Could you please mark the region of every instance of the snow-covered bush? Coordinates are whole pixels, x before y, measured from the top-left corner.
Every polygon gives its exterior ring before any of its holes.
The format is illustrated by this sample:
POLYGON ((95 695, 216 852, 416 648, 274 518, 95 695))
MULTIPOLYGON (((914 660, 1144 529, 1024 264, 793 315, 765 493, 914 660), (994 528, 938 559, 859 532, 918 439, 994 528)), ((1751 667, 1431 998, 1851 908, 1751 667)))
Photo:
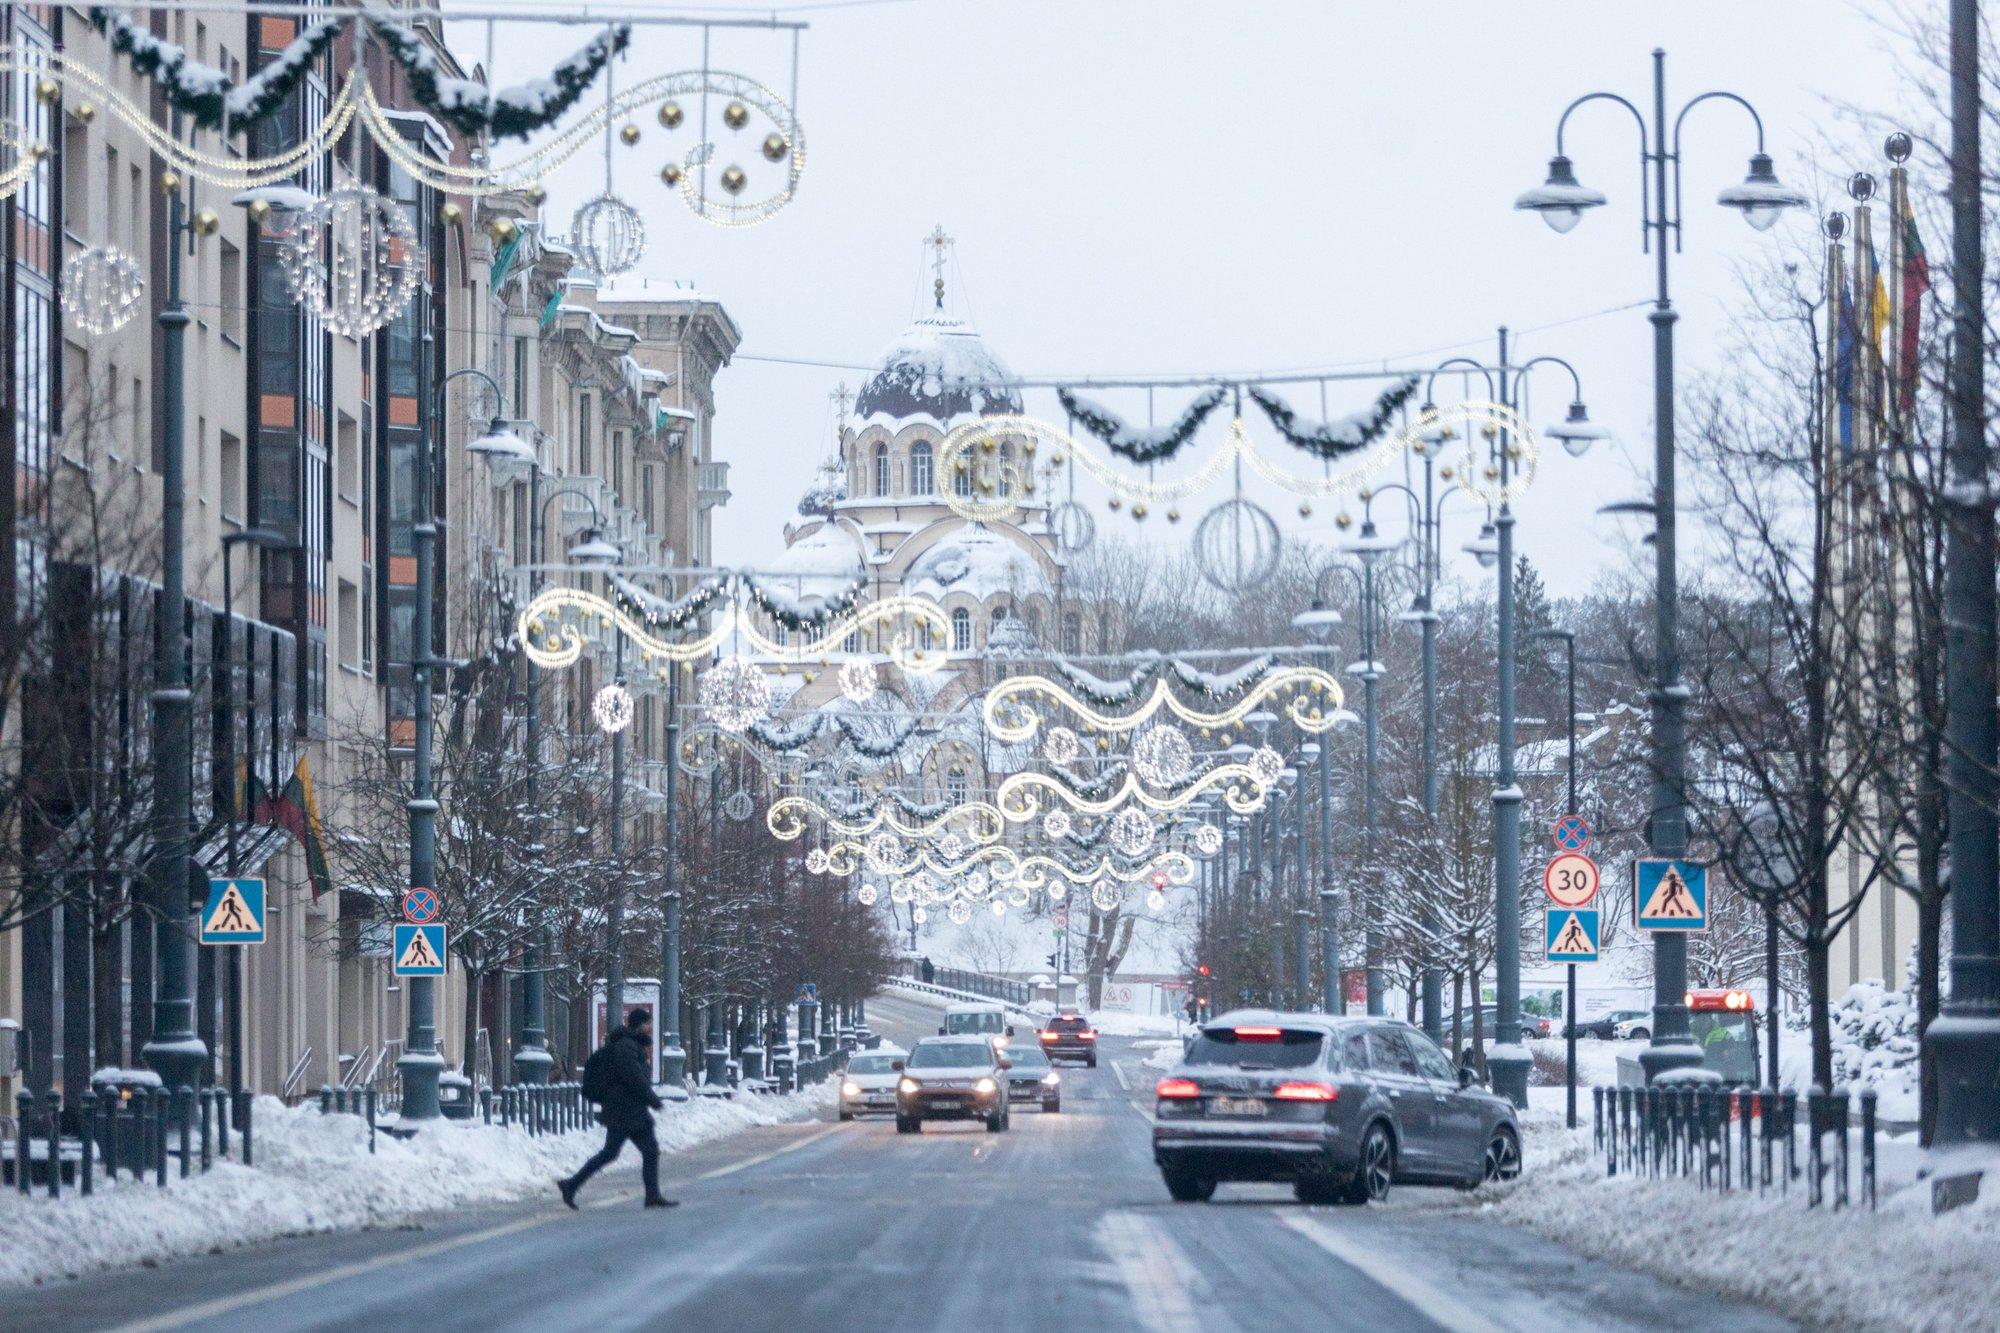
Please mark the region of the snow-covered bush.
POLYGON ((1918 1093, 1920 1039, 1916 998, 1913 988, 1889 990, 1881 980, 1868 980, 1853 985, 1831 1011, 1832 1067, 1836 1085, 1849 1085, 1856 1091, 1871 1086, 1882 1099, 1882 1115, 1900 1119, 1914 1114, 1918 1093))

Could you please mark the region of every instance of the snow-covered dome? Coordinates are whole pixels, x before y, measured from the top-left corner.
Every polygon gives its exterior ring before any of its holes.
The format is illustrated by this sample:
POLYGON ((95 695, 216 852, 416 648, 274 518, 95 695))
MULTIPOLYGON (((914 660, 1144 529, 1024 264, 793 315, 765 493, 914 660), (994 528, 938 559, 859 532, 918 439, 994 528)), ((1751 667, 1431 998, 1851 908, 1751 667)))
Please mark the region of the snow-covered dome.
POLYGON ((863 421, 878 417, 897 422, 919 416, 943 423, 967 413, 1020 413, 1024 406, 1012 373, 970 325, 940 315, 915 321, 887 348, 858 392, 854 414, 863 421))
POLYGON ((778 589, 794 596, 808 598, 825 596, 843 591, 865 572, 864 556, 854 536, 835 522, 825 522, 800 538, 769 564, 763 572, 778 589))
POLYGON ((903 582, 907 591, 940 598, 950 593, 965 593, 982 603, 1003 592, 1018 596, 1050 595, 1049 579, 1037 559, 1015 542, 979 525, 969 525, 945 538, 923 553, 910 567, 903 582))

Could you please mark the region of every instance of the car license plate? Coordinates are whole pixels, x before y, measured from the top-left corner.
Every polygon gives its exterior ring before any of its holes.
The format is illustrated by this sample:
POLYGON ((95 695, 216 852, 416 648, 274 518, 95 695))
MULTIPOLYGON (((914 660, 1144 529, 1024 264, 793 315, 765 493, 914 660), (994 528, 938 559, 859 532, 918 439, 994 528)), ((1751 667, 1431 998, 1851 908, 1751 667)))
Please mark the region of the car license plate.
POLYGON ((1210 1113, 1215 1116, 1264 1117, 1267 1113, 1267 1104, 1258 1098, 1235 1098, 1219 1096, 1211 1099, 1209 1106, 1210 1113))

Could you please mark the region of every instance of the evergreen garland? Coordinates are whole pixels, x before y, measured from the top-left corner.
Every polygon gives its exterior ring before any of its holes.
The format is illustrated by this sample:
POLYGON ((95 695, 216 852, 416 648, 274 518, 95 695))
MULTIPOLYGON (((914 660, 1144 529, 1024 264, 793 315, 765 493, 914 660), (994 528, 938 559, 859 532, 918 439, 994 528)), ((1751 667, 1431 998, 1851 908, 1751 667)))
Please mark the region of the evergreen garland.
POLYGON ((1417 380, 1412 377, 1404 380, 1384 392, 1370 409, 1331 421, 1309 422, 1301 420, 1285 401, 1260 386, 1249 385, 1247 391, 1289 443, 1324 460, 1335 460, 1358 450, 1379 438, 1389 425, 1395 414, 1417 390, 1417 380))
POLYGON ((867 576, 859 576, 845 589, 817 598, 796 600, 775 594, 754 576, 746 573, 740 576, 754 604, 777 623, 792 632, 818 632, 835 619, 853 609, 866 589, 867 576), (807 609, 806 600, 816 603, 814 609, 807 609))
POLYGON ((724 580, 712 578, 698 585, 678 600, 669 601, 614 575, 610 579, 615 604, 644 620, 649 626, 682 629, 712 603, 724 587, 724 580))
POLYGON ((305 26, 299 35, 242 85, 232 84, 223 70, 191 60, 185 48, 157 36, 135 22, 126 11, 95 4, 87 11, 91 25, 106 36, 114 52, 125 57, 134 71, 155 83, 170 107, 188 117, 199 129, 221 129, 225 135, 274 113, 347 24, 352 16, 330 17, 305 26))
POLYGON ((1093 400, 1081 397, 1066 388, 1058 387, 1058 397, 1071 417, 1115 453, 1134 463, 1150 463, 1170 458, 1188 443, 1204 420, 1228 398, 1228 389, 1219 386, 1206 391, 1194 399, 1173 424, 1162 428, 1138 428, 1130 426, 1114 413, 1093 400))
POLYGON ((446 77, 439 71, 437 54, 406 26, 378 15, 370 17, 387 50, 406 74, 413 97, 426 110, 459 133, 494 138, 524 138, 554 124, 586 92, 612 56, 625 50, 630 40, 630 24, 611 25, 554 68, 547 77, 496 90, 474 81, 446 77))
POLYGON ((1234 698, 1261 682, 1275 666, 1274 658, 1264 654, 1223 677, 1207 673, 1177 659, 1156 658, 1140 665, 1122 680, 1105 680, 1059 657, 1053 663, 1068 687, 1096 709, 1107 710, 1135 703, 1141 691, 1164 670, 1170 671, 1173 680, 1192 694, 1206 701, 1219 702, 1234 698))

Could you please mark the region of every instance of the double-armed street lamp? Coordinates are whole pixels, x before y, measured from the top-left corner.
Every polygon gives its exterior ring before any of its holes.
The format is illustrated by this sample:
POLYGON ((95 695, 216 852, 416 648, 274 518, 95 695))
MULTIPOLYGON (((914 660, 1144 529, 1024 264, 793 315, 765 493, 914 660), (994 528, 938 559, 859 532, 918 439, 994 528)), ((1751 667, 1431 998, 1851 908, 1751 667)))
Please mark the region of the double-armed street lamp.
MULTIPOLYGON (((1565 813, 1573 816, 1579 814, 1577 785, 1576 633, 1559 627, 1533 631, 1530 638, 1539 641, 1561 641, 1566 651, 1566 689, 1567 794, 1565 813)), ((1578 1020, 1576 986, 1576 963, 1566 963, 1566 1122, 1568 1128, 1575 1129, 1578 1123, 1577 1108, 1576 1044, 1578 1020)))
MULTIPOLYGON (((1606 195, 1579 183, 1563 145, 1569 117, 1586 103, 1607 102, 1624 108, 1638 125, 1642 168, 1642 247, 1654 253, 1657 292, 1649 318, 1654 328, 1654 501, 1656 581, 1652 709, 1653 795, 1647 843, 1654 857, 1679 858, 1687 849, 1685 708, 1689 692, 1681 677, 1677 633, 1677 601, 1673 328, 1678 317, 1669 294, 1669 258, 1680 249, 1684 229, 1680 204, 1681 130, 1692 109, 1713 100, 1737 105, 1751 117, 1757 142, 1745 180, 1719 192, 1717 203, 1738 210, 1753 229, 1768 230, 1784 210, 1809 203, 1807 195, 1778 181, 1765 147, 1762 119, 1748 101, 1734 92, 1708 91, 1691 98, 1668 120, 1663 49, 1653 51, 1652 121, 1625 96, 1600 90, 1575 99, 1561 112, 1547 181, 1517 197, 1516 208, 1537 213, 1557 233, 1571 232, 1587 210, 1606 204, 1606 195)), ((1654 1011, 1650 1048, 1639 1056, 1649 1082, 1667 1070, 1698 1065, 1702 1058, 1689 1033, 1685 1003, 1687 971, 1685 937, 1671 930, 1654 934, 1654 1011)))

